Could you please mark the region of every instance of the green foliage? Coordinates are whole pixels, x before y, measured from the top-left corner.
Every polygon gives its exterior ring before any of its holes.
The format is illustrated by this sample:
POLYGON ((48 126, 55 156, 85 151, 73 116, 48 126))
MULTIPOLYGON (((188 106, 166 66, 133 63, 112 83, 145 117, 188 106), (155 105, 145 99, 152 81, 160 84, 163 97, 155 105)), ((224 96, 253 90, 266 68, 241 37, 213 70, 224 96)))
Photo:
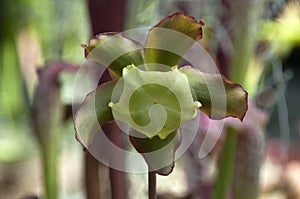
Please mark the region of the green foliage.
POLYGON ((26 26, 27 26, 31 18, 31 14, 30 16, 31 11, 30 4, 28 1, 24 0, 3 0, 1 1, 0 14, 0 22, 1 20, 0 27, 0 44, 3 45, 3 42, 8 39, 14 39, 14 38, 19 31, 26 26))
POLYGON ((88 15, 85 8, 86 6, 85 1, 77 0, 72 1, 46 0, 41 1, 39 0, 31 0, 30 3, 33 11, 32 12, 33 17, 30 24, 30 28, 37 33, 41 46, 43 58, 45 61, 49 60, 53 60, 62 59, 66 61, 80 62, 82 59, 82 55, 78 42, 85 42, 88 37, 89 33, 89 28, 88 15))
POLYGON ((27 135, 29 131, 29 125, 26 119, 28 116, 28 108, 27 106, 25 90, 23 86, 23 82, 22 75, 20 70, 17 56, 17 52, 14 40, 10 39, 6 39, 2 44, 0 48, 0 124, 1 128, 0 135, 0 160, 11 162, 23 159, 31 152, 32 148, 32 143, 27 135))

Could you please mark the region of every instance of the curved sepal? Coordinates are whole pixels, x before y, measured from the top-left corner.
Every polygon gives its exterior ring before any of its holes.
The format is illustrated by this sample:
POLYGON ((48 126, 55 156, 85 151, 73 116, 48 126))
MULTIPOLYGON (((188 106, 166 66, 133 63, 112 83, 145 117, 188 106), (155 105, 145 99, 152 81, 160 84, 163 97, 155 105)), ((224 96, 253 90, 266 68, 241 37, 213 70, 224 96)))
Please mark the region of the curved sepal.
POLYGON ((88 94, 86 98, 80 107, 77 111, 74 120, 74 125, 77 139, 85 146, 89 145, 93 139, 95 135, 101 127, 103 125, 107 122, 113 120, 113 117, 111 109, 108 105, 111 100, 111 96, 116 82, 111 81, 111 82, 104 83, 97 87, 98 88, 89 94, 88 94))
POLYGON ((145 63, 158 63, 170 66, 178 65, 179 62, 187 51, 195 41, 202 39, 202 27, 204 24, 202 21, 198 22, 192 17, 184 15, 184 13, 175 13, 170 16, 165 18, 152 28, 149 31, 149 32, 146 44, 145 55, 145 63))
POLYGON ((220 75, 216 74, 211 74, 203 73, 189 66, 184 67, 180 68, 180 72, 186 74, 189 80, 192 91, 195 96, 197 100, 201 102, 202 106, 200 110, 207 114, 210 118, 215 119, 221 119, 229 116, 238 118, 242 121, 248 108, 248 94, 239 84, 231 82, 224 77, 220 75), (213 104, 212 103, 212 97, 214 97, 213 104))
POLYGON ((131 142, 135 148, 144 158, 150 169, 155 171, 158 175, 169 175, 173 171, 174 165, 174 159, 177 140, 176 137, 179 133, 176 131, 168 135, 168 137, 164 139, 161 139, 157 136, 150 138, 146 137, 143 135, 133 130, 129 137, 131 142))
POLYGON ((123 36, 121 33, 109 32, 111 33, 104 33, 97 35, 89 41, 89 45, 82 45, 85 49, 85 54, 86 58, 90 59, 99 63, 109 68, 112 73, 117 80, 122 76, 122 69, 128 65, 133 64, 137 66, 143 64, 143 46, 139 43, 123 36))

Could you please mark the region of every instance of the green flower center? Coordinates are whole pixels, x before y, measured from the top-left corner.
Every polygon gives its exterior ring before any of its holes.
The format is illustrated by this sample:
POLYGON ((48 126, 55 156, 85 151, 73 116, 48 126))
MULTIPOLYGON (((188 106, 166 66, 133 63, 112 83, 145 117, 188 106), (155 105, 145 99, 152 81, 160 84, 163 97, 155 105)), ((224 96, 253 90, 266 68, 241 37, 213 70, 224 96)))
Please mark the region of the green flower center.
POLYGON ((129 107, 130 115, 135 123, 140 126, 146 126, 152 123, 150 113, 151 107, 153 107, 152 113, 153 111, 152 119, 158 122, 165 120, 165 122, 162 128, 158 133, 160 135, 166 135, 170 131, 174 131, 178 129, 181 122, 181 111, 180 104, 175 94, 171 90, 164 86, 157 84, 146 84, 135 90, 131 97, 129 101, 129 107), (163 110, 160 110, 159 106, 154 106, 159 104, 163 110))
POLYGON ((152 71, 143 71, 132 65, 131 65, 123 69, 123 78, 120 82, 125 84, 117 87, 123 90, 114 92, 120 94, 117 102, 108 104, 112 107, 113 115, 115 119, 127 124, 132 128, 150 138, 158 135, 161 139, 165 139, 170 134, 177 130, 183 123, 194 118, 197 112, 197 108, 201 106, 200 102, 193 100, 189 84, 187 77, 175 68, 171 71, 166 72, 152 71))

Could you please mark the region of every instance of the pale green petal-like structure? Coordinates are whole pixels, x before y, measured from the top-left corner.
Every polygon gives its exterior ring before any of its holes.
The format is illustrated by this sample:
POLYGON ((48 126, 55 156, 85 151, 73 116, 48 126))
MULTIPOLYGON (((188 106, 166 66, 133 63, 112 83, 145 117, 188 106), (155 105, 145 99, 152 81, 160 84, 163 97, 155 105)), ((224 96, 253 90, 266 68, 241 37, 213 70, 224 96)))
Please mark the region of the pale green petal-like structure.
POLYGON ((157 135, 162 139, 164 139, 170 134, 178 129, 183 123, 192 119, 196 116, 197 110, 201 105, 201 103, 194 100, 190 91, 189 81, 185 75, 181 73, 176 69, 167 72, 151 71, 144 71, 132 65, 123 69, 123 86, 120 86, 123 90, 118 101, 110 103, 111 108, 115 119, 127 124, 134 129, 144 135, 151 138, 157 135))

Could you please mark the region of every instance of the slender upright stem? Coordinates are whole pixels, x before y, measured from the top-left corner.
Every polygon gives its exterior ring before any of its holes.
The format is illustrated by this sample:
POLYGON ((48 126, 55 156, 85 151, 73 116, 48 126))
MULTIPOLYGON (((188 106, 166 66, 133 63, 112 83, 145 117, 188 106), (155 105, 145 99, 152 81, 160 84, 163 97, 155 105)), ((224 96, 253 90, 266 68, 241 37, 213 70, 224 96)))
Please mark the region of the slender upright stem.
POLYGON ((234 129, 230 128, 229 128, 226 135, 225 142, 223 148, 223 152, 221 155, 220 165, 216 182, 215 181, 216 185, 213 191, 213 195, 212 199, 226 199, 228 194, 229 187, 231 186, 233 177, 233 173, 235 164, 235 158, 237 139, 237 134, 234 129))
POLYGON ((43 177, 44 183, 45 199, 57 199, 58 197, 59 190, 58 181, 58 153, 57 140, 58 139, 54 138, 53 139, 49 139, 48 142, 44 142, 41 146, 41 157, 44 179, 43 177))
POLYGON ((128 194, 126 186, 126 181, 124 173, 121 171, 116 170, 112 168, 109 169, 109 174, 111 186, 111 191, 112 199, 127 199, 128 197, 127 193, 128 194))
MULTIPOLYGON (((111 199, 125 199, 129 198, 128 195, 128 190, 126 186, 126 177, 124 172, 122 171, 117 170, 111 167, 109 169, 109 174, 111 189, 111 199)), ((124 145, 123 140, 124 140, 123 135, 124 135, 118 127, 114 122, 110 122, 105 124, 102 129, 106 135, 114 145, 119 146, 121 149, 124 145)), ((121 168, 126 166, 125 165, 125 159, 124 155, 118 154, 114 152, 113 148, 109 148, 108 153, 110 154, 110 158, 111 164, 118 164, 121 168)))
POLYGON ((99 169, 98 161, 88 152, 86 152, 85 155, 85 181, 86 195, 87 199, 100 199, 100 184, 98 175, 99 169))
POLYGON ((156 173, 153 171, 149 171, 148 174, 148 199, 156 199, 156 173))

